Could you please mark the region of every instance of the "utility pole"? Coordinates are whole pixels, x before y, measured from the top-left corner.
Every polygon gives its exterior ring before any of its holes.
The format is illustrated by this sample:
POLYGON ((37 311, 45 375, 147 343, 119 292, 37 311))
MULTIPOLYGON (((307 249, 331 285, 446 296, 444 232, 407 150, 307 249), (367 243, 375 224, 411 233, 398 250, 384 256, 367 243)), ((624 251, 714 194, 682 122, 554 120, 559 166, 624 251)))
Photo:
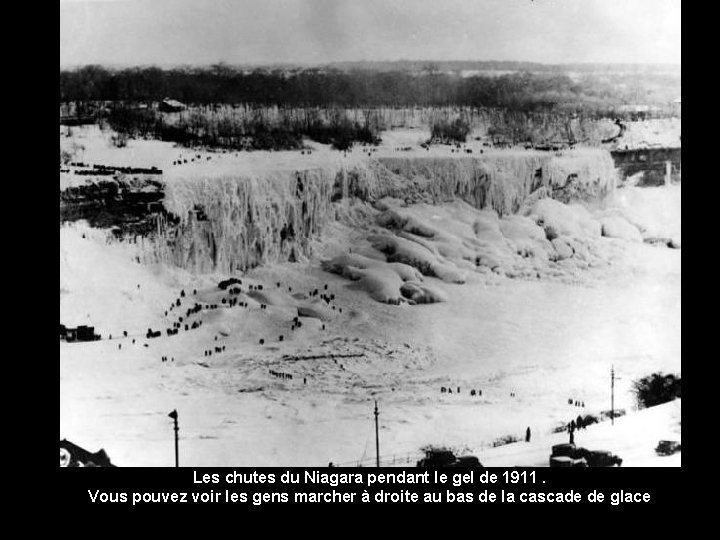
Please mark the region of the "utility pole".
POLYGON ((615 418, 614 409, 614 382, 615 380, 614 365, 611 365, 611 425, 614 425, 614 416, 615 418))
POLYGON ((614 385, 616 380, 620 380, 623 378, 615 376, 614 365, 611 365, 611 425, 614 425, 615 412, 614 401, 614 385))
POLYGON ((380 465, 379 442, 379 428, 378 419, 379 413, 377 404, 377 400, 375 400, 375 405, 374 412, 375 420, 376 442, 376 465, 379 469, 380 465))
POLYGON ((179 467, 179 444, 178 442, 179 438, 178 415, 177 411, 173 410, 168 416, 174 420, 175 444, 175 467, 179 467))

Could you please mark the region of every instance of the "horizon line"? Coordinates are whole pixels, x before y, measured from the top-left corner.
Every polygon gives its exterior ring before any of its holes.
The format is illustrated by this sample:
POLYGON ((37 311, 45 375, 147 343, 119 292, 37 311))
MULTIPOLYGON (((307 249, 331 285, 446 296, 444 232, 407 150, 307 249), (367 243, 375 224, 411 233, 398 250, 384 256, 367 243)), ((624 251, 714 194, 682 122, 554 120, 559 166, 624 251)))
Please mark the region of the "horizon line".
POLYGON ((103 62, 69 63, 60 65, 61 70, 95 66, 111 68, 157 67, 162 68, 172 68, 189 67, 198 68, 218 66, 239 67, 263 67, 282 66, 305 67, 324 67, 342 64, 361 64, 366 63, 383 64, 406 63, 442 63, 527 64, 548 67, 592 66, 645 67, 681 67, 681 62, 632 62, 614 61, 592 62, 564 62, 558 63, 523 60, 485 60, 463 59, 420 59, 401 59, 369 60, 365 59, 353 60, 341 60, 322 62, 279 61, 271 62, 230 62, 221 60, 212 62, 180 63, 174 62, 152 62, 140 63, 118 62, 103 62))

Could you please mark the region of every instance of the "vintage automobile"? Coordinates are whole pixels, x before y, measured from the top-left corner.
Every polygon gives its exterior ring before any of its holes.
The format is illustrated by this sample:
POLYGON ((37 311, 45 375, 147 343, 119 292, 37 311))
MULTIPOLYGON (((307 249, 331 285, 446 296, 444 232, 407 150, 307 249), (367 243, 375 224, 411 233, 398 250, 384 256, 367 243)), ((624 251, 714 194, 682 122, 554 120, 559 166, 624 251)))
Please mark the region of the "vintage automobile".
POLYGON ((622 459, 608 451, 602 450, 590 450, 580 447, 579 449, 575 444, 569 443, 564 443, 553 446, 550 458, 550 467, 602 467, 621 466, 622 459))
POLYGON ((604 450, 590 450, 583 448, 578 449, 578 454, 582 456, 587 462, 589 467, 603 467, 622 466, 622 460, 619 456, 615 455, 608 451, 604 450))
POLYGON ((668 456, 681 451, 681 443, 677 441, 661 440, 655 449, 655 452, 659 455, 664 456, 668 456))
POLYGON ((550 461, 550 467, 588 467, 587 461, 583 458, 576 459, 568 456, 551 456, 550 461))
POLYGON ((477 457, 470 455, 464 456, 457 457, 456 461, 448 466, 451 467, 483 467, 483 466, 477 457))
POLYGON ((452 451, 444 449, 429 449, 425 451, 425 457, 417 462, 417 467, 426 468, 453 467, 483 467, 478 458, 470 455, 466 456, 456 457, 452 451))

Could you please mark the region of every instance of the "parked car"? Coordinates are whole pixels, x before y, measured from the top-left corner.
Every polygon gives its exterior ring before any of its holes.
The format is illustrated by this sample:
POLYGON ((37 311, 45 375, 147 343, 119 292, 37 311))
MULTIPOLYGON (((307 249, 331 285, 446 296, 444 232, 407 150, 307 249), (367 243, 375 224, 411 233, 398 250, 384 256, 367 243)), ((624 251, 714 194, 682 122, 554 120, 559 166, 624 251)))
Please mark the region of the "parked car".
POLYGON ((622 459, 608 451, 604 450, 590 450, 580 447, 579 449, 575 444, 569 443, 564 443, 553 446, 550 458, 550 467, 610 467, 616 465, 621 467, 622 459))
POLYGON ((456 461, 448 466, 451 467, 483 467, 483 466, 477 457, 470 455, 464 456, 457 457, 456 461))
POLYGON ((550 467, 588 467, 587 461, 583 458, 576 459, 568 456, 550 456, 550 467))
POLYGON ((658 455, 664 456, 668 456, 681 451, 681 443, 677 441, 661 440, 658 444, 655 450, 658 455))
POLYGON ((425 451, 425 457, 417 462, 417 467, 426 468, 453 467, 483 467, 478 458, 470 455, 466 456, 456 457, 452 451, 444 449, 430 449, 425 451))
POLYGON ((577 450, 575 444, 569 443, 565 443, 552 446, 552 450, 551 457, 562 456, 570 457, 572 458, 576 457, 577 450))
POLYGON ((622 460, 619 456, 615 455, 608 451, 604 450, 588 450, 584 448, 578 449, 578 454, 585 458, 589 467, 603 467, 622 466, 622 460))

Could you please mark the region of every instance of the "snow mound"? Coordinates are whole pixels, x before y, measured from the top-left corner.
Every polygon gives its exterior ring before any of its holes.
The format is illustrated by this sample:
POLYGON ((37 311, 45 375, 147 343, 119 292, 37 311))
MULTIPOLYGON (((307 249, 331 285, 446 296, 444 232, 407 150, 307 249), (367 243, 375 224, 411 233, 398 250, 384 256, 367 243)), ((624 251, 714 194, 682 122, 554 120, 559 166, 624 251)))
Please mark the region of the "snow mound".
POLYGON ((464 283, 466 279, 465 273, 455 267, 450 263, 442 261, 439 255, 420 242, 397 236, 386 234, 368 236, 368 239, 376 249, 386 254, 389 262, 400 262, 418 269, 423 275, 437 277, 444 281, 455 283, 464 283))
POLYGON ((622 216, 622 209, 608 207, 594 214, 578 203, 566 204, 546 196, 546 190, 539 189, 518 214, 501 216, 492 209, 478 209, 463 201, 457 200, 436 204, 418 203, 412 204, 396 199, 384 198, 375 219, 375 227, 371 226, 354 238, 350 253, 340 255, 326 262, 327 270, 356 281, 363 280, 361 285, 380 301, 395 303, 400 296, 416 303, 442 298, 444 285, 466 283, 474 273, 482 280, 491 283, 497 281, 498 276, 510 278, 568 280, 574 282, 581 278, 581 272, 611 264, 613 258, 624 249, 622 242, 637 242, 640 238, 638 229, 622 216), (435 292, 422 291, 407 282, 418 281, 418 275, 438 279, 435 292), (383 266, 387 263, 398 264, 399 277, 383 266))
POLYGON ((567 236, 571 238, 581 238, 589 236, 600 236, 601 228, 598 222, 593 218, 585 207, 577 204, 566 204, 550 198, 544 198, 537 201, 529 208, 525 210, 524 215, 530 217, 540 226, 544 228, 546 236, 550 240, 559 236, 567 236))
POLYGON ((552 244, 547 240, 544 230, 540 227, 532 220, 526 217, 520 216, 510 216, 501 220, 501 231, 506 238, 515 245, 518 254, 524 257, 532 257, 547 260, 552 249, 552 244))
MULTIPOLYGON (((418 284, 423 278, 421 273, 411 266, 397 262, 387 262, 369 258, 355 253, 345 253, 323 263, 323 268, 327 271, 335 273, 357 282, 357 286, 364 290, 374 299, 380 302, 392 304, 401 304, 405 298, 413 296, 408 289, 404 289, 408 294, 403 294, 403 285, 407 282, 418 284)), ((431 300, 442 301, 443 296, 421 288, 426 304, 431 300)))
POLYGON ((272 290, 252 290, 247 292, 247 297, 251 298, 262 304, 280 307, 295 307, 298 303, 296 299, 289 294, 282 291, 272 290))
POLYGON ((575 250, 571 242, 567 238, 557 237, 559 238, 554 238, 551 242, 555 251, 556 256, 555 259, 558 260, 564 260, 573 257, 575 250))
POLYGON ((609 216, 601 219, 602 231, 602 235, 608 237, 625 239, 631 241, 642 242, 642 236, 639 230, 625 219, 621 217, 615 217, 609 216))
POLYGON ((336 311, 331 310, 326 303, 315 299, 314 301, 303 303, 297 306, 297 312, 300 317, 305 317, 317 319, 324 321, 329 321, 335 318, 336 314, 336 311))
POLYGON ((447 301, 447 296, 441 291, 430 286, 424 285, 414 282, 406 282, 400 289, 403 296, 415 304, 428 304, 447 301))

